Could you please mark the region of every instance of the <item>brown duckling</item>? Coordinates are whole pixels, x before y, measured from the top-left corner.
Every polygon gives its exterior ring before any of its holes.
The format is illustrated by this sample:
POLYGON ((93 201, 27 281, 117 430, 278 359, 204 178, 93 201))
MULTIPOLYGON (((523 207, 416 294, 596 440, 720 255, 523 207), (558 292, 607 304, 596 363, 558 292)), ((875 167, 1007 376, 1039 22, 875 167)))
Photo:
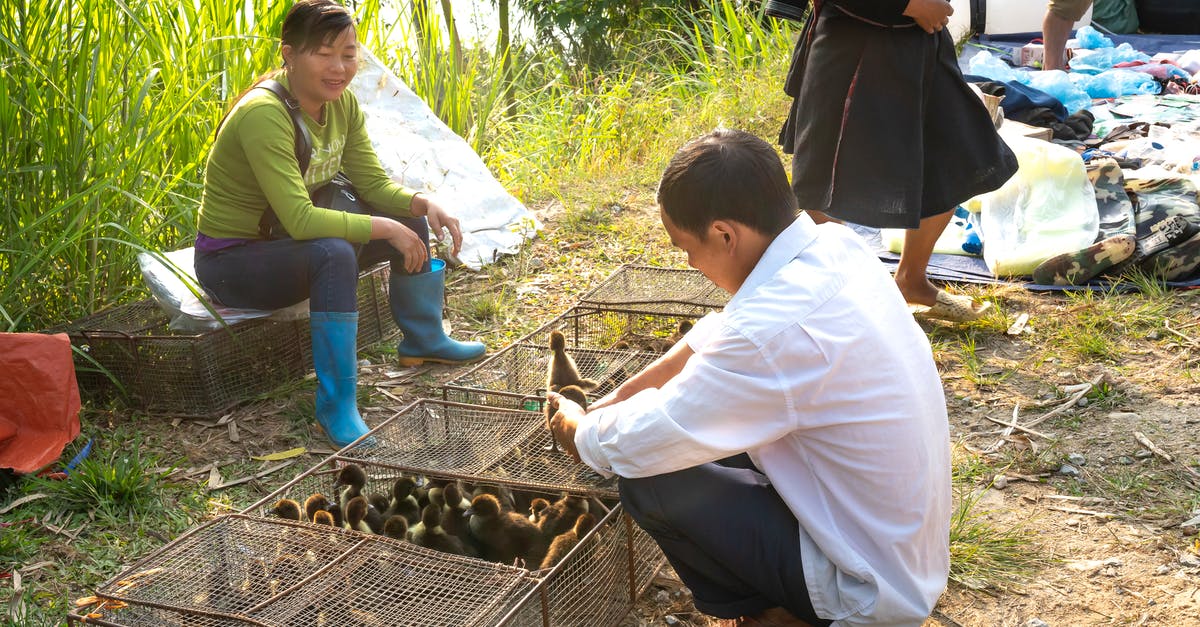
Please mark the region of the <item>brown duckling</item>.
POLYGON ((557 391, 566 386, 575 385, 586 391, 596 387, 598 382, 582 377, 574 360, 566 351, 566 342, 565 337, 559 330, 553 330, 550 334, 549 346, 552 352, 547 368, 546 390, 557 391))
POLYGON ((548 543, 561 534, 571 529, 574 523, 581 514, 589 513, 589 504, 587 498, 565 494, 542 512, 537 525, 548 543))
POLYGON ((334 487, 335 491, 340 488, 338 502, 344 515, 348 501, 355 497, 360 495, 367 481, 367 475, 364 469, 358 464, 350 463, 340 469, 335 476, 334 487))
POLYGON ((278 500, 271 510, 272 514, 280 518, 288 520, 300 521, 302 514, 300 504, 294 500, 285 498, 278 500))
POLYGON ((589 513, 585 513, 578 516, 572 528, 554 538, 540 566, 541 570, 551 568, 561 561, 595 525, 596 521, 593 515, 589 513))
POLYGON ((420 507, 413 492, 416 487, 416 481, 410 476, 401 476, 394 482, 390 502, 384 513, 386 518, 395 515, 403 515, 411 526, 420 521, 420 507))
POLYGON ((304 500, 304 509, 305 519, 309 521, 315 521, 317 511, 328 511, 330 504, 329 499, 321 493, 314 493, 304 500))
POLYGON ((545 498, 537 497, 532 500, 530 506, 530 514, 528 518, 532 523, 536 524, 539 522, 542 511, 550 506, 550 502, 545 498))
POLYGON ((482 558, 506 564, 514 564, 518 558, 524 559, 527 564, 540 564, 544 557, 548 545, 537 528, 526 517, 512 511, 502 511, 499 500, 493 495, 484 493, 477 496, 472 500, 468 525, 471 533, 483 548, 482 558))
POLYGON ((407 519, 401 515, 391 515, 385 521, 383 527, 383 535, 396 540, 407 541, 409 529, 407 519))
POLYGON ((455 536, 449 534, 441 527, 442 510, 435 504, 431 503, 422 510, 422 518, 419 528, 413 528, 410 539, 413 543, 423 547, 458 555, 465 555, 466 551, 463 542, 455 536))
POLYGON ((314 513, 312 520, 313 523, 321 525, 336 526, 341 526, 339 525, 335 525, 335 521, 333 516, 328 510, 319 510, 314 513))
POLYGON ((345 528, 369 534, 375 534, 382 530, 383 520, 379 518, 379 514, 372 508, 365 498, 360 495, 350 499, 345 511, 345 528), (370 524, 367 520, 373 516, 375 524, 370 524))

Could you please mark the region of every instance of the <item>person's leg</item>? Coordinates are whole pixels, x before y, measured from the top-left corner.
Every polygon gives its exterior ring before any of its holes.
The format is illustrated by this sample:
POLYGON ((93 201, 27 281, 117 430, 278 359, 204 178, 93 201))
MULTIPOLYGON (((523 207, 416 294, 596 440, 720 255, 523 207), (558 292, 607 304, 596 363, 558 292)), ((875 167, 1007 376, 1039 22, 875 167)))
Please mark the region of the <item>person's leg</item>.
POLYGON ((756 615, 778 606, 812 625, 830 624, 816 616, 809 599, 801 561, 797 520, 763 475, 752 468, 747 458, 740 457, 652 477, 619 480, 622 506, 645 531, 655 539, 680 577, 692 592, 697 609, 722 619, 756 615))
MULTIPOLYGON (((386 258, 391 261, 391 273, 389 279, 389 302, 393 318, 404 335, 397 347, 400 365, 413 366, 429 361, 444 363, 461 363, 475 360, 485 355, 486 347, 480 342, 462 342, 451 339, 446 335, 442 325, 444 293, 444 261, 430 259, 420 273, 408 274, 403 270, 403 256, 384 241, 370 243, 363 250, 364 265, 386 258)), ((426 218, 400 218, 401 222, 419 235, 428 249, 429 231, 426 218)))
POLYGON ((927 276, 927 268, 936 242, 953 217, 953 210, 921 219, 918 229, 910 229, 905 232, 904 245, 895 275, 895 281, 907 303, 931 306, 935 304, 938 288, 931 283, 927 276))
POLYGON ((258 242, 197 256, 196 271, 201 284, 224 305, 264 309, 278 309, 309 298, 313 361, 317 379, 315 417, 331 441, 340 447, 353 442, 369 430, 357 410, 357 335, 356 286, 358 273, 355 246, 338 237, 299 241, 287 239, 258 242))
POLYGON ((231 307, 270 310, 284 308, 310 298, 310 311, 354 312, 357 275, 353 246, 344 240, 331 238, 301 241, 288 239, 254 242, 213 252, 197 254, 195 264, 196 276, 206 292, 221 304, 231 307))
POLYGON ((1043 22, 1043 70, 1063 70, 1065 66, 1065 45, 1070 34, 1073 21, 1066 19, 1055 14, 1051 10, 1047 10, 1043 22))

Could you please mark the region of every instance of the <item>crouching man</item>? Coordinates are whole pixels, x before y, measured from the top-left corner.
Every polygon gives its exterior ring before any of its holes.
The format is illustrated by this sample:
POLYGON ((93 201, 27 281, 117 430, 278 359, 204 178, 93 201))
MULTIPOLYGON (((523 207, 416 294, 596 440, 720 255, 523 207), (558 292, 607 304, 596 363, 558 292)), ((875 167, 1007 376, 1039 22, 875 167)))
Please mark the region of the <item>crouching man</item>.
POLYGON ((694 597, 695 607, 732 625, 921 625, 946 586, 949 564, 948 532, 951 504, 948 428, 943 393, 929 344, 883 265, 853 232, 838 224, 817 225, 798 210, 781 162, 769 144, 745 132, 718 129, 683 146, 667 166, 657 193, 662 223, 673 245, 686 252, 689 264, 733 296, 725 310, 705 317, 665 355, 584 412, 579 405, 552 394, 554 437, 575 457, 602 474, 620 476, 620 495, 627 512, 656 540, 694 597))

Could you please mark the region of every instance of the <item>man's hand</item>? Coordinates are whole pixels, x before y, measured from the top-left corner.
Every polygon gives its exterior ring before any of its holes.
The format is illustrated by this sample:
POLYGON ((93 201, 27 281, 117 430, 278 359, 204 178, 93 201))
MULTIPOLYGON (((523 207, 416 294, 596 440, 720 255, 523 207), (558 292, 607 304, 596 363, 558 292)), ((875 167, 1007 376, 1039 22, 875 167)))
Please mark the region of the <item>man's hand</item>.
POLYGON ((577 462, 582 462, 574 441, 578 423, 585 413, 583 409, 576 403, 555 392, 547 392, 547 400, 553 413, 550 423, 551 434, 560 446, 577 462))
POLYGON ((931 34, 937 31, 941 31, 949 22, 949 17, 954 13, 954 9, 947 0, 910 0, 903 14, 913 19, 922 29, 931 34))

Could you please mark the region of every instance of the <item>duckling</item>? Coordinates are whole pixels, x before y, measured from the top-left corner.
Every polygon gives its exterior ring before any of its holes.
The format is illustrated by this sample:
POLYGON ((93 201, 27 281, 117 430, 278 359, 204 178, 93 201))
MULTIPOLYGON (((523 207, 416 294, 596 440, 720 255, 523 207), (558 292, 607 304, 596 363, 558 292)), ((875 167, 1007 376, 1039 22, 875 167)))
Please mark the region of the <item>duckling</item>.
POLYGON ((422 519, 419 527, 414 527, 411 533, 411 541, 419 546, 457 555, 463 555, 467 553, 461 539, 447 533, 441 526, 442 511, 437 505, 431 503, 422 510, 422 519))
POLYGON ((301 521, 301 509, 299 503, 291 499, 284 498, 277 501, 271 510, 272 514, 280 518, 288 520, 301 521))
POLYGON ((503 511, 512 511, 516 509, 513 494, 508 488, 500 486, 484 484, 473 484, 470 491, 472 501, 475 496, 483 494, 490 494, 496 497, 499 502, 503 511))
POLYGON ((408 476, 401 476, 394 482, 389 505, 384 512, 385 518, 394 515, 403 515, 410 526, 420 521, 420 508, 417 500, 412 493, 416 486, 415 480, 408 476))
MULTIPOLYGON (((568 385, 558 389, 557 392, 566 398, 580 405, 586 411, 588 403, 586 394, 583 389, 576 385, 568 385)), ((551 427, 551 422, 555 412, 548 401, 544 405, 544 409, 547 431, 550 432, 550 445, 549 450, 557 452, 557 442, 553 434, 551 427)))
POLYGON ((360 495, 367 481, 367 475, 364 469, 358 464, 350 463, 339 470, 335 476, 334 489, 342 488, 339 492, 338 503, 345 514, 348 501, 355 497, 360 495))
POLYGON ((329 511, 323 510, 319 510, 314 513, 312 520, 313 523, 321 525, 336 526, 341 526, 339 525, 335 525, 335 521, 333 516, 329 511))
POLYGON ((344 528, 370 534, 376 533, 366 521, 368 514, 371 510, 370 506, 365 497, 360 496, 352 497, 347 505, 345 512, 345 519, 344 528))
POLYGON ((585 391, 595 388, 598 384, 593 380, 582 377, 574 360, 565 350, 566 344, 565 337, 558 329, 550 332, 550 341, 549 345, 552 353, 547 369, 546 390, 557 391, 568 385, 575 385, 585 391))
POLYGON ((321 493, 313 493, 304 501, 304 511, 306 520, 315 521, 317 511, 327 511, 330 505, 329 500, 321 493))
POLYGON ((380 494, 373 494, 368 496, 368 501, 371 505, 374 508, 379 512, 384 512, 390 508, 390 501, 387 496, 380 494))
POLYGON ((440 512, 444 512, 446 508, 446 503, 444 495, 444 485, 439 483, 440 484, 431 484, 427 492, 428 504, 433 504, 438 506, 440 512))
POLYGON ((512 511, 502 511, 499 500, 493 495, 484 493, 473 498, 468 525, 471 533, 483 547, 482 558, 506 564, 512 564, 519 558, 525 559, 527 564, 540 564, 545 555, 548 543, 544 541, 538 529, 525 517, 512 511))
POLYGON ((342 513, 342 508, 336 503, 331 503, 328 507, 328 511, 334 521, 334 526, 339 527, 344 527, 344 517, 342 513))
POLYGON ((542 511, 546 508, 550 506, 550 502, 543 498, 539 497, 532 500, 530 506, 530 513, 529 517, 530 522, 536 524, 539 522, 542 511))
POLYGON ((385 521, 383 527, 383 535, 397 540, 406 541, 408 538, 408 531, 409 531, 407 519, 401 515, 391 515, 385 521))
POLYGON ((595 525, 595 517, 589 513, 585 513, 578 516, 572 528, 554 538, 540 566, 541 569, 552 568, 562 560, 595 525))
POLYGON ((444 512, 441 521, 441 525, 446 532, 466 541, 470 536, 467 526, 467 517, 470 506, 470 502, 462 497, 459 485, 455 482, 451 482, 444 487, 443 494, 447 501, 447 508, 444 512))
POLYGON ((580 515, 588 513, 589 505, 587 498, 569 495, 564 493, 562 497, 541 512, 538 523, 539 528, 548 543, 556 537, 569 530, 580 515))

